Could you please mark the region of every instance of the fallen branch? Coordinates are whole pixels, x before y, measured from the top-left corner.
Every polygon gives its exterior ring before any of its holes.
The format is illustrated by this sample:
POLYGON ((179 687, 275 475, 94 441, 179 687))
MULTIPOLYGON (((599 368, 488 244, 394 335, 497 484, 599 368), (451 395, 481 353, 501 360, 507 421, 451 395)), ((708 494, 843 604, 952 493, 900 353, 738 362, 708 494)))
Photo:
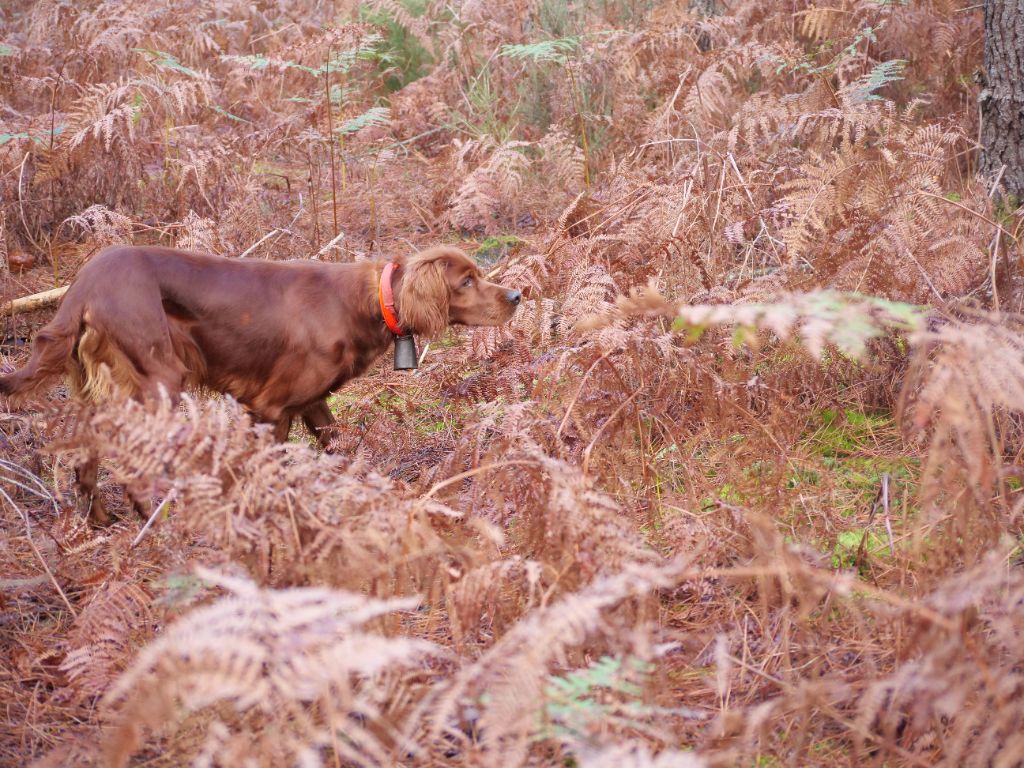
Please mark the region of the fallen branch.
POLYGON ((48 576, 44 575, 29 578, 0 579, 0 590, 10 590, 14 591, 24 589, 28 589, 40 585, 45 584, 49 581, 48 576))
POLYGON ((4 317, 48 307, 55 305, 68 289, 68 285, 12 300, 0 306, 0 317, 4 317))

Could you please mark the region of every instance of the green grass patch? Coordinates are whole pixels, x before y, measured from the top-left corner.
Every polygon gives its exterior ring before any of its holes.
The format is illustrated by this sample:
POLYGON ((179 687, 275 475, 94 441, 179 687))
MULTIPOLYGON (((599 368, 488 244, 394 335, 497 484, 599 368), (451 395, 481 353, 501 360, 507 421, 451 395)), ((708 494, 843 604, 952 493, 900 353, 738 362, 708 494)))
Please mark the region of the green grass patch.
POLYGON ((880 559, 891 558, 892 554, 887 537, 870 530, 850 530, 839 533, 832 554, 832 567, 842 569, 851 568, 856 565, 863 543, 863 554, 873 559, 880 559))
POLYGON ((840 411, 825 409, 819 413, 820 426, 806 438, 805 444, 815 456, 820 457, 822 469, 826 471, 842 494, 841 515, 852 516, 868 507, 881 486, 884 477, 889 476, 889 499, 895 499, 905 493, 916 494, 916 481, 919 459, 898 452, 898 430, 891 414, 872 414, 850 409, 840 411))
POLYGON ((522 243, 520 239, 513 235, 494 235, 488 237, 480 243, 473 255, 478 264, 485 269, 493 266, 522 243))
MULTIPOLYGON (((434 58, 424 46, 418 37, 409 31, 385 10, 377 10, 361 5, 359 12, 359 19, 378 26, 384 31, 384 38, 378 49, 376 60, 386 91, 393 92, 426 75, 434 64, 434 58)), ((426 0, 399 0, 400 4, 414 17, 422 16, 426 9, 426 0)))

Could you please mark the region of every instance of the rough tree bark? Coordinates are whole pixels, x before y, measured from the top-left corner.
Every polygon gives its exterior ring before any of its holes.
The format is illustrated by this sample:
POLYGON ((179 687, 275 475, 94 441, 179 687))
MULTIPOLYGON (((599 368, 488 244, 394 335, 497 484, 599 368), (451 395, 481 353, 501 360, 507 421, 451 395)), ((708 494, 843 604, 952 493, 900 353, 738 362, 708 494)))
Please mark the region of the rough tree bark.
POLYGON ((703 18, 706 18, 717 15, 720 11, 718 0, 690 0, 689 5, 690 11, 703 18))
POLYGON ((993 180, 1005 165, 1000 181, 1007 194, 1016 198, 1018 205, 1024 198, 1024 0, 984 0, 985 49, 984 55, 985 73, 985 86, 979 97, 981 113, 981 142, 984 148, 981 156, 980 171, 993 180))
MULTIPOLYGON (((689 0, 688 7, 690 12, 694 14, 699 18, 705 19, 718 15, 721 11, 719 0, 689 0)), ((698 37, 697 42, 698 49, 702 52, 706 52, 710 50, 711 44, 710 38, 706 31, 701 31, 698 37)))

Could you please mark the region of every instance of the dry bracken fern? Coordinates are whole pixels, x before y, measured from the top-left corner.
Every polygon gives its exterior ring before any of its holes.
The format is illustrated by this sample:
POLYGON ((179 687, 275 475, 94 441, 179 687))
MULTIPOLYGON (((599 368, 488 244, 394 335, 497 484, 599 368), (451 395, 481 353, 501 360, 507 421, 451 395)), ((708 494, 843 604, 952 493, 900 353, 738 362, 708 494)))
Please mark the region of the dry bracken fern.
POLYGON ((220 764, 225 760, 267 760, 321 766, 320 750, 333 749, 340 757, 365 765, 389 765, 388 723, 381 718, 381 685, 388 673, 417 663, 435 650, 428 642, 405 638, 388 638, 364 629, 365 624, 392 612, 414 608, 415 601, 377 601, 353 594, 318 588, 263 592, 250 582, 200 571, 201 578, 231 593, 178 621, 147 647, 104 697, 103 708, 116 727, 108 742, 108 754, 112 765, 125 765, 148 731, 176 725, 182 717, 226 703, 236 712, 251 715, 243 742, 214 719, 196 759, 199 764, 220 764))

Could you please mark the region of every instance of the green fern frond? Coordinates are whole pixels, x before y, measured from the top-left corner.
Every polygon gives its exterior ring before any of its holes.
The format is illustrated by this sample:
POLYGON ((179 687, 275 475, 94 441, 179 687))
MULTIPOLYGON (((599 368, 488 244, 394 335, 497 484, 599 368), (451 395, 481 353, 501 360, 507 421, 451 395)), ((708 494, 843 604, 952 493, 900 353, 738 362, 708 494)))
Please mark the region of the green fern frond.
POLYGON ((171 54, 160 50, 145 48, 133 48, 132 50, 138 53, 147 55, 151 64, 161 69, 178 72, 194 79, 204 79, 204 74, 184 65, 175 57, 171 54))
POLYGON ((390 120, 391 108, 380 106, 371 108, 362 114, 350 119, 341 126, 335 129, 336 133, 346 134, 344 135, 355 133, 368 126, 373 126, 386 125, 390 120))
POLYGON ((376 62, 382 65, 393 65, 392 54, 388 51, 383 37, 375 32, 363 36, 356 47, 338 51, 333 54, 327 64, 316 69, 314 73, 318 75, 330 73, 348 73, 359 61, 376 62))
POLYGON ((649 672, 652 665, 633 657, 623 659, 610 656, 603 656, 586 668, 574 670, 563 676, 550 675, 544 688, 546 720, 553 735, 572 738, 585 735, 596 724, 612 721, 631 727, 642 726, 642 718, 649 710, 640 699, 642 688, 639 684, 649 672))
POLYGON ((372 61, 388 64, 388 53, 382 49, 383 38, 377 34, 364 35, 356 47, 331 52, 331 56, 327 62, 317 67, 308 66, 292 60, 272 58, 259 54, 235 55, 223 55, 219 57, 221 61, 245 65, 254 71, 261 71, 271 68, 278 70, 296 69, 318 77, 330 73, 345 73, 350 71, 358 61, 372 61))
POLYGON ((273 67, 279 69, 298 69, 313 74, 320 74, 319 70, 291 61, 286 60, 272 59, 261 54, 255 54, 251 55, 221 55, 220 60, 226 62, 244 64, 254 71, 261 71, 273 67))
POLYGON ((903 79, 903 71, 907 61, 900 59, 896 59, 878 63, 871 71, 859 78, 842 89, 841 94, 848 103, 855 104, 883 99, 874 92, 886 85, 903 79))
POLYGON ((843 293, 828 290, 793 295, 773 304, 693 305, 679 307, 674 330, 690 329, 691 335, 700 335, 706 327, 717 325, 735 325, 737 329, 734 339, 740 343, 758 329, 770 330, 781 338, 788 338, 797 327, 804 345, 813 356, 820 358, 827 344, 832 344, 848 357, 855 359, 863 355, 868 341, 890 331, 916 332, 923 328, 927 311, 922 307, 854 293, 843 293))
POLYGON ((498 55, 513 59, 530 61, 536 63, 549 61, 564 64, 570 55, 579 49, 581 42, 579 37, 572 36, 526 44, 507 44, 502 46, 498 55))

